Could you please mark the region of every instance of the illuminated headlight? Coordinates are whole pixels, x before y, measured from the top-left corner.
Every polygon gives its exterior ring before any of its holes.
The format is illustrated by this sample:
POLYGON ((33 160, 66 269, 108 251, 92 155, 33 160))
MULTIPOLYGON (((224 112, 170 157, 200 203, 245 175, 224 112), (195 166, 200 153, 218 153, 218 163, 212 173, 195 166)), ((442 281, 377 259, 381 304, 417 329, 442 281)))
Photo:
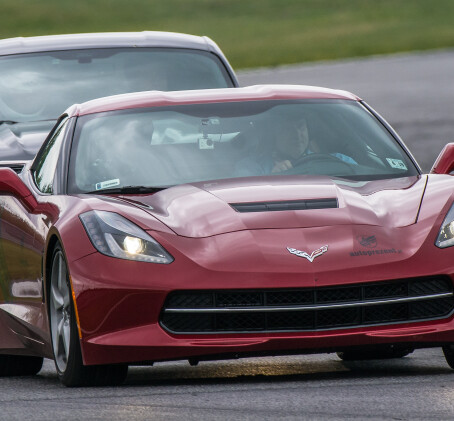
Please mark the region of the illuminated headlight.
POLYGON ((90 211, 79 216, 84 227, 94 247, 101 253, 113 257, 131 260, 148 262, 166 264, 171 263, 174 259, 161 245, 142 229, 127 219, 117 213, 104 211, 90 211))
POLYGON ((124 238, 123 245, 126 252, 132 255, 134 255, 142 253, 144 249, 144 242, 142 239, 135 237, 128 236, 124 238))
POLYGON ((449 247, 454 245, 454 204, 447 214, 441 226, 436 243, 434 244, 438 247, 443 248, 449 247))

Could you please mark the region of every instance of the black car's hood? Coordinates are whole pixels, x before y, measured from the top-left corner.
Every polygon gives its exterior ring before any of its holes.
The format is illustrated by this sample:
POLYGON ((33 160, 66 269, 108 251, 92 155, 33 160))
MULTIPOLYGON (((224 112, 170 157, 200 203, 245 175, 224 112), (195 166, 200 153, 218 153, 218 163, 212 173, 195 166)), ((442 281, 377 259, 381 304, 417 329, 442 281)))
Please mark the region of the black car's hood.
POLYGON ((55 123, 55 120, 43 121, 23 123, 16 123, 14 124, 4 123, 0 125, 0 162, 7 161, 27 161, 33 159, 51 129, 55 123))

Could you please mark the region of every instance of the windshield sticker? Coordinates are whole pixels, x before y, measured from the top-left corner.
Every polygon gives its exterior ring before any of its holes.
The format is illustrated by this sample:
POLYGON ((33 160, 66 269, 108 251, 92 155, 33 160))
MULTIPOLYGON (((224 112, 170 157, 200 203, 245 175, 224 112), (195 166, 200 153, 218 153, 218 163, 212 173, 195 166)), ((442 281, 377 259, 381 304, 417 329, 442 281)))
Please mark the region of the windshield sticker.
POLYGON ((95 190, 99 190, 114 187, 120 185, 120 180, 118 179, 111 179, 113 180, 109 180, 98 183, 96 183, 95 188, 95 190))
POLYGON ((407 168, 404 162, 401 160, 400 159, 386 158, 386 159, 391 167, 394 168, 403 170, 407 170, 407 168))

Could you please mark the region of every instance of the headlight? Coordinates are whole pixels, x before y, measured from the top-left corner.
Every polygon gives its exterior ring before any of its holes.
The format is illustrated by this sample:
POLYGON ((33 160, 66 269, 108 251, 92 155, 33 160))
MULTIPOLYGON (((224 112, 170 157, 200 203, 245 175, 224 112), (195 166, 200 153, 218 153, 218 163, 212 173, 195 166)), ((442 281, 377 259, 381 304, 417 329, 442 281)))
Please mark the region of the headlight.
POLYGON ((447 214, 441 226, 438 237, 435 244, 437 247, 444 248, 449 247, 454 245, 454 204, 447 214))
POLYGON ((90 211, 79 216, 86 231, 93 245, 101 253, 113 257, 131 260, 167 264, 174 260, 172 256, 155 240, 143 230, 127 219, 116 213, 104 211, 90 211))

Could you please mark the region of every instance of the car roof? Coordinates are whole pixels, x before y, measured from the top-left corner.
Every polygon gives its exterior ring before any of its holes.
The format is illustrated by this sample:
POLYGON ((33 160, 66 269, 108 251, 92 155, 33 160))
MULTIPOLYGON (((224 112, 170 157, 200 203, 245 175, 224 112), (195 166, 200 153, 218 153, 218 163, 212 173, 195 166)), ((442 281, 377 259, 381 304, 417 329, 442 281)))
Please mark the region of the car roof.
POLYGON ((100 98, 70 107, 65 113, 71 116, 79 116, 96 113, 127 109, 202 103, 229 102, 270 100, 301 99, 340 99, 357 101, 361 99, 353 94, 346 91, 311 86, 295 85, 256 85, 251 87, 218 89, 196 90, 164 92, 160 91, 150 91, 119 95, 100 98))
POLYGON ((220 53, 220 49, 210 38, 203 36, 198 36, 176 33, 152 31, 145 31, 143 32, 92 33, 80 34, 75 34, 55 35, 32 37, 19 37, 0 40, 0 56, 5 55, 19 54, 39 52, 89 48, 109 48, 132 47, 152 47, 183 48, 196 49, 220 53))

